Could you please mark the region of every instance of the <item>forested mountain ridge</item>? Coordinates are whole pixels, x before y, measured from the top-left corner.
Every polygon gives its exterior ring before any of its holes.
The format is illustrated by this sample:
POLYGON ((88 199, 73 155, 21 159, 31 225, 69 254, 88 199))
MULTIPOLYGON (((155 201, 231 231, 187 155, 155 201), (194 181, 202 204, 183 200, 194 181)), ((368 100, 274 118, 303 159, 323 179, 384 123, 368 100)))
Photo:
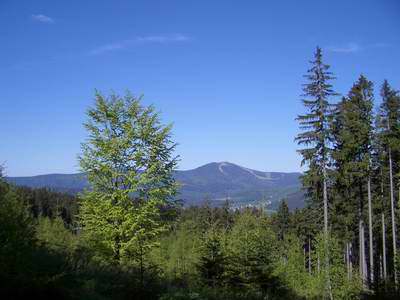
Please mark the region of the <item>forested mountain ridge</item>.
POLYGON ((65 192, 74 194, 82 191, 89 186, 86 177, 84 173, 68 174, 48 174, 32 176, 8 177, 5 179, 9 182, 19 186, 25 186, 33 188, 48 188, 57 191, 61 192, 65 192))
MULTIPOLYGON (((174 172, 174 176, 181 186, 179 190, 179 198, 184 200, 185 205, 198 204, 205 200, 210 200, 215 206, 229 198, 236 207, 247 205, 264 205, 268 204, 268 207, 274 209, 282 198, 288 198, 288 203, 290 208, 302 207, 304 202, 300 187, 299 177, 301 174, 297 172, 288 173, 280 172, 267 172, 259 171, 247 168, 228 162, 212 162, 194 169, 188 170, 179 170, 174 172)), ((79 173, 75 174, 52 174, 24 177, 8 177, 6 180, 20 186, 27 186, 33 188, 41 188, 45 187, 60 192, 77 193, 82 191, 89 186, 87 179, 84 173, 79 173)))

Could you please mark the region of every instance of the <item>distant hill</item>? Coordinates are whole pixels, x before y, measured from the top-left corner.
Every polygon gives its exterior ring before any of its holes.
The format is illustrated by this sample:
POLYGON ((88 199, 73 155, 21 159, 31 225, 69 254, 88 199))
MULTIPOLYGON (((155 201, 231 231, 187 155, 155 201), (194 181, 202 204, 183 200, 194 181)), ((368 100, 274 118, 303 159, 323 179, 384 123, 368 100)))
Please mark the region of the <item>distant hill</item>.
POLYGON ((75 174, 50 174, 33 176, 21 177, 7 177, 6 179, 7 181, 16 185, 29 187, 36 188, 46 187, 56 191, 70 193, 75 194, 82 191, 89 186, 87 179, 84 173, 79 173, 75 174))
MULTIPOLYGON (((175 171, 175 178, 181 185, 179 198, 184 200, 185 205, 196 205, 206 200, 211 201, 214 205, 218 205, 228 198, 235 207, 251 205, 259 205, 264 206, 270 209, 275 209, 282 198, 287 198, 290 209, 303 206, 304 202, 304 197, 300 190, 299 173, 266 172, 249 169, 229 162, 213 162, 191 170, 175 171)), ((33 188, 46 187, 58 191, 73 193, 77 193, 90 186, 84 173, 77 174, 51 174, 27 177, 7 177, 8 181, 17 185, 33 187, 33 188)))

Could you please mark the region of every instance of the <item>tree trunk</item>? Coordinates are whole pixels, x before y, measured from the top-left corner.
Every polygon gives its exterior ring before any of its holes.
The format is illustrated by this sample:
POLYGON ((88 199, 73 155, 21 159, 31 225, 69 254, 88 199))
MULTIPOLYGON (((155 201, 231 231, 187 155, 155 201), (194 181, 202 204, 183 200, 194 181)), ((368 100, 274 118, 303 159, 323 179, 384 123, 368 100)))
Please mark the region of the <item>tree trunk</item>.
POLYGON ((349 256, 348 242, 346 242, 346 247, 345 260, 346 266, 347 276, 349 280, 349 256))
POLYGON ((365 245, 364 226, 363 222, 360 218, 359 225, 359 241, 360 245, 359 246, 359 264, 360 276, 362 279, 363 284, 364 288, 367 281, 366 263, 365 256, 365 245))
MULTIPOLYGON (((391 149, 389 146, 389 168, 390 186, 390 190, 391 210, 392 232, 393 242, 393 259, 395 259, 397 250, 396 247, 396 233, 395 212, 394 194, 393 185, 393 171, 392 164, 391 149)), ((396 266, 394 263, 394 276, 395 284, 397 287, 397 273, 396 266)))
POLYGON ((329 248, 327 244, 328 240, 328 203, 327 186, 327 182, 326 167, 327 166, 323 165, 323 194, 324 216, 324 228, 325 250, 325 266, 327 273, 327 286, 329 294, 329 298, 332 300, 333 299, 332 292, 330 277, 329 253, 329 248))
POLYGON ((382 214, 382 259, 383 275, 382 275, 384 280, 386 280, 387 274, 386 253, 386 235, 385 230, 386 232, 385 223, 385 217, 383 212, 382 214))
POLYGON ((327 192, 326 173, 326 169, 324 165, 323 167, 323 197, 324 215, 324 233, 326 236, 327 238, 328 230, 328 199, 327 192))
POLYGON ((362 248, 363 266, 363 281, 365 285, 367 282, 368 277, 367 273, 367 267, 365 251, 365 228, 363 223, 362 230, 362 248))
POLYGON ((363 196, 363 191, 362 180, 360 180, 359 185, 359 210, 358 214, 359 222, 359 268, 360 276, 363 282, 363 286, 365 283, 365 273, 364 262, 365 258, 364 245, 364 233, 363 212, 363 205, 364 201, 363 196))
POLYGON ((363 278, 363 265, 362 248, 362 221, 363 220, 359 219, 359 270, 360 278, 363 278))
POLYGON ((349 243, 349 266, 350 276, 350 280, 352 277, 352 272, 353 268, 352 263, 352 243, 349 243))
POLYGON ((312 268, 311 263, 311 245, 310 238, 309 236, 308 243, 308 269, 310 276, 311 274, 311 266, 312 268))
POLYGON ((381 167, 380 171, 381 183, 381 198, 382 204, 381 202, 382 208, 382 274, 381 279, 382 277, 384 281, 386 281, 387 275, 387 271, 386 252, 386 234, 385 219, 385 215, 384 210, 385 212, 384 197, 384 188, 383 175, 383 171, 381 167))
POLYGON ((369 227, 369 251, 370 261, 369 259, 370 265, 370 279, 371 285, 374 281, 374 273, 373 254, 373 239, 372 220, 372 212, 371 185, 371 180, 369 176, 368 178, 368 207, 369 227))
POLYGON ((349 243, 346 243, 346 262, 347 272, 348 278, 350 281, 351 276, 350 275, 350 250, 349 243))

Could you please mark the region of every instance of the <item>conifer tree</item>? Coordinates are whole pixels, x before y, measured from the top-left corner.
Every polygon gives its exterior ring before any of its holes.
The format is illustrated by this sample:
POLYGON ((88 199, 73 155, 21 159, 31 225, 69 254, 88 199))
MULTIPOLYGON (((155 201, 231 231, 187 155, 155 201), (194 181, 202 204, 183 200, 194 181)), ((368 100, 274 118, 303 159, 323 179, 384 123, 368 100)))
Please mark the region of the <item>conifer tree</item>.
MULTIPOLYGON (((345 213, 357 218, 358 219, 360 272, 362 276, 368 276, 365 269, 364 228, 364 218, 363 216, 366 196, 368 198, 370 238, 370 277, 372 280, 373 272, 372 229, 371 192, 370 188, 371 176, 371 154, 373 127, 372 125, 373 119, 372 108, 373 110, 373 87, 372 82, 368 81, 364 76, 360 76, 358 80, 351 89, 347 97, 343 98, 337 107, 338 111, 336 114, 335 147, 334 156, 336 163, 338 188, 343 188, 341 192, 342 196, 341 200, 345 203, 336 203, 334 207, 341 207, 342 211, 336 211, 337 215, 345 213)), ((354 222, 350 228, 356 228, 354 222)))
POLYGON ((276 223, 278 231, 278 239, 283 240, 289 229, 289 216, 290 218, 289 210, 288 206, 285 200, 282 200, 279 206, 275 218, 276 216, 276 223))
POLYGON ((389 166, 385 147, 383 143, 382 134, 382 122, 380 113, 376 113, 374 128, 373 151, 372 159, 373 169, 373 192, 379 200, 375 202, 375 207, 378 213, 380 213, 380 225, 378 231, 381 236, 378 240, 382 246, 377 251, 379 255, 376 256, 380 261, 378 273, 381 281, 386 283, 388 266, 387 261, 387 252, 386 227, 387 218, 390 214, 389 187, 388 189, 389 177, 389 166))
MULTIPOLYGON (((25 200, 17 193, 15 188, 7 183, 2 176, 2 169, 0 165, 0 280, 0 297, 8 299, 16 299, 23 295, 21 292, 27 284, 33 283, 32 274, 36 275, 33 270, 33 259, 32 255, 35 248, 35 232, 34 221, 29 213, 25 200), (4 292, 8 290, 12 292, 10 295, 4 292), (14 289, 19 292, 13 296, 14 289)), ((41 267, 41 277, 46 276, 46 268, 41 267)))
POLYGON ((199 259, 198 268, 201 278, 203 282, 212 287, 216 287, 218 285, 222 285, 223 281, 223 277, 227 261, 225 253, 223 251, 222 243, 220 233, 215 229, 217 228, 212 228, 205 236, 203 243, 202 250, 202 254, 199 259))
MULTIPOLYGON (((393 162, 400 162, 400 96, 397 91, 392 89, 387 80, 385 80, 382 86, 381 91, 382 102, 379 113, 379 135, 381 146, 384 152, 383 156, 385 160, 382 165, 388 164, 389 182, 390 208, 392 235, 393 258, 395 258, 397 253, 396 224, 396 218, 395 214, 396 208, 395 200, 394 181, 394 175, 399 172, 400 166, 393 162)), ((396 266, 394 263, 394 279, 396 285, 398 280, 396 266)))
MULTIPOLYGON (((323 225, 324 236, 328 237, 328 169, 330 164, 331 152, 330 146, 331 140, 331 130, 330 125, 333 113, 332 105, 329 101, 331 97, 337 95, 333 90, 330 81, 336 79, 329 70, 330 66, 322 62, 322 51, 318 46, 314 55, 314 60, 310 62, 312 66, 304 77, 309 81, 303 87, 304 97, 303 104, 307 110, 306 114, 296 117, 302 131, 295 139, 303 148, 297 151, 303 156, 302 165, 307 165, 308 169, 302 177, 303 185, 307 191, 307 195, 313 206, 319 209, 322 198, 324 220, 323 225)), ((329 276, 327 275, 326 290, 330 292, 331 286, 329 276)), ((329 269, 328 252, 325 260, 326 268, 329 269)))
POLYGON ((326 235, 328 232, 328 187, 327 168, 329 167, 330 155, 330 149, 329 147, 331 134, 329 125, 332 117, 332 106, 329 102, 329 98, 337 94, 332 89, 330 82, 334 78, 331 72, 329 72, 329 65, 324 64, 322 60, 322 50, 317 46, 312 65, 305 76, 308 81, 303 88, 305 99, 301 100, 307 111, 305 115, 299 115, 296 120, 299 122, 300 128, 303 132, 298 135, 295 140, 304 148, 297 151, 303 156, 302 165, 307 165, 308 169, 302 178, 303 186, 307 189, 307 193, 313 204, 319 207, 320 203, 320 199, 323 199, 323 214, 324 218, 323 227, 326 235))
POLYGON ((275 280, 273 273, 273 264, 276 253, 275 252, 276 239, 272 231, 268 226, 267 219, 263 216, 257 216, 247 211, 237 216, 235 223, 227 237, 226 253, 228 254, 229 264, 226 271, 228 283, 235 287, 250 288, 257 288, 266 292, 274 288, 275 280))

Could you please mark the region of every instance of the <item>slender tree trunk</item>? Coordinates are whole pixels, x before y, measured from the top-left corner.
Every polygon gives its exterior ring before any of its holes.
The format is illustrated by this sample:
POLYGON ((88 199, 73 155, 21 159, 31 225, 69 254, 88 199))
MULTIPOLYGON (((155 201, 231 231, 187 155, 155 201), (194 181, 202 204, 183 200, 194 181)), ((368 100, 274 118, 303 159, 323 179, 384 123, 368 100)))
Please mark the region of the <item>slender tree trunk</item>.
POLYGON ((387 275, 387 271, 386 252, 386 233, 385 220, 385 216, 384 193, 384 189, 383 172, 382 168, 380 168, 381 186, 381 198, 382 204, 381 202, 382 208, 382 274, 381 278, 383 278, 385 282, 386 281, 387 275))
POLYGON ((363 191, 362 182, 360 179, 359 186, 359 215, 359 263, 359 267, 360 277, 361 277, 363 281, 363 285, 365 284, 365 280, 364 257, 365 254, 364 249, 364 231, 363 214, 362 216, 363 210, 363 205, 364 201, 363 196, 363 191))
POLYGON ((317 254, 317 271, 318 275, 320 272, 320 261, 319 254, 317 254))
POLYGON ((386 236, 385 230, 386 232, 385 223, 385 217, 383 212, 382 215, 382 256, 383 274, 383 278, 386 282, 387 274, 386 255, 386 236))
MULTIPOLYGON (((391 215, 392 227, 393 247, 393 259, 395 259, 397 253, 396 240, 396 233, 395 212, 394 194, 393 179, 393 171, 392 164, 391 149, 389 146, 389 169, 390 185, 390 189, 391 209, 391 215)), ((395 284, 397 287, 397 273, 396 266, 394 263, 394 276, 395 284)))
POLYGON ((360 276, 362 279, 364 284, 364 261, 363 236, 363 224, 361 218, 360 219, 358 223, 358 228, 359 234, 358 232, 359 246, 358 248, 359 252, 359 264, 358 266, 360 270, 360 276))
POLYGON ((373 253, 373 239, 372 220, 372 212, 371 185, 371 180, 369 175, 368 180, 368 206, 369 226, 369 251, 370 261, 369 259, 370 265, 370 279, 371 285, 374 281, 374 272, 373 253))
POLYGON ((348 253, 348 243, 346 242, 345 257, 346 269, 348 280, 349 278, 349 268, 348 253))
POLYGON ((367 282, 368 277, 367 273, 367 267, 365 251, 365 228, 363 223, 362 230, 362 248, 363 266, 363 281, 365 285, 367 282))
POLYGON ((323 197, 324 215, 324 233, 326 236, 327 238, 328 230, 328 200, 327 191, 326 172, 326 168, 327 167, 323 166, 323 197))
POLYGON ((359 222, 359 269, 360 277, 363 278, 363 265, 362 248, 362 221, 360 217, 359 222))
POLYGON ((352 277, 352 272, 353 268, 352 263, 352 244, 350 241, 349 248, 349 264, 350 276, 350 280, 352 277))
POLYGON ((311 276, 311 266, 312 268, 311 263, 311 243, 310 238, 309 236, 308 243, 308 271, 311 276))
POLYGON ((328 240, 328 205, 327 184, 327 180, 326 167, 324 163, 323 168, 323 194, 324 216, 324 226, 325 246, 326 244, 325 251, 325 265, 327 272, 327 289, 328 287, 329 296, 331 300, 333 299, 332 292, 330 277, 329 253, 329 248, 327 244, 328 240))
POLYGON ((346 246, 346 262, 347 272, 348 278, 350 281, 351 276, 350 275, 350 253, 349 244, 347 241, 346 246))
POLYGON ((364 225, 362 220, 360 220, 359 225, 359 232, 360 230, 359 239, 360 244, 359 247, 359 252, 360 250, 359 257, 359 262, 360 276, 362 279, 363 284, 364 288, 367 281, 366 263, 365 256, 365 242, 364 229, 364 225))

